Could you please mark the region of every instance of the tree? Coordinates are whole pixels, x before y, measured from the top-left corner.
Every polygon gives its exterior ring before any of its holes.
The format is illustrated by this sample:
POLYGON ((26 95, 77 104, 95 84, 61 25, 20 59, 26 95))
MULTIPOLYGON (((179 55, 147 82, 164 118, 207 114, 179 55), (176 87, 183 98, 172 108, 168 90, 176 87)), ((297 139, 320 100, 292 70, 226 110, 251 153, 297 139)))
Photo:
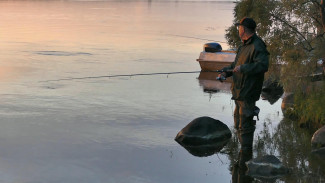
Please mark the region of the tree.
POLYGON ((321 6, 320 10, 322 19, 322 22, 324 30, 325 32, 325 4, 324 0, 321 1, 321 6))
MULTIPOLYGON (((284 70, 289 69, 282 81, 283 84, 289 89, 296 89, 297 83, 290 87, 292 77, 305 76, 315 73, 316 62, 325 57, 325 32, 325 14, 324 9, 325 3, 314 0, 299 0, 295 1, 289 0, 245 0, 237 2, 234 11, 234 22, 239 22, 242 17, 253 17, 257 23, 257 34, 265 40, 270 52, 270 58, 271 66, 275 66, 276 63, 282 63, 286 64, 284 70)), ((233 25, 227 29, 226 37, 231 47, 238 47, 241 43, 235 25, 233 25)), ((305 83, 300 83, 305 87, 305 83)))
MULTIPOLYGON (((296 91, 304 93, 306 90, 306 86, 310 86, 310 81, 305 78, 317 72, 317 62, 321 59, 325 60, 325 4, 324 0, 298 0, 294 1, 290 0, 243 0, 237 2, 234 11, 234 23, 239 21, 244 17, 252 17, 257 23, 257 34, 265 41, 270 54, 270 72, 268 72, 269 77, 276 78, 280 80, 286 91, 296 91), (277 68, 281 62, 281 73, 277 68)), ((238 34, 236 26, 233 25, 226 30, 226 38, 230 46, 236 48, 241 44, 238 34)), ((325 89, 320 90, 325 96, 325 89)))

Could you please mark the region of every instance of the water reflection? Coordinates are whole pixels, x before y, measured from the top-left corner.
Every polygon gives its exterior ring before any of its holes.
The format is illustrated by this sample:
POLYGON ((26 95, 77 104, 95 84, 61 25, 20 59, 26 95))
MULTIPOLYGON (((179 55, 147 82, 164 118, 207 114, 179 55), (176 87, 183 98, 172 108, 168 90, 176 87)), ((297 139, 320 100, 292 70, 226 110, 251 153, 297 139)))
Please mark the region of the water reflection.
POLYGON ((238 155, 237 162, 233 165, 232 170, 232 182, 235 183, 251 183, 254 179, 246 174, 247 170, 246 162, 252 159, 252 151, 247 151, 243 150, 245 151, 240 151, 238 155))
MULTIPOLYGON (((284 165, 290 169, 291 173, 281 178, 282 182, 315 182, 317 183, 324 182, 325 178, 325 161, 321 156, 311 153, 311 145, 310 141, 312 134, 308 130, 300 128, 295 122, 288 119, 283 119, 276 128, 272 128, 272 122, 267 120, 263 123, 263 128, 257 136, 257 138, 254 142, 253 152, 255 157, 259 157, 270 154, 278 157, 284 165)), ((251 178, 246 176, 243 172, 246 171, 246 167, 242 164, 252 157, 249 153, 238 152, 238 145, 234 144, 237 140, 233 140, 227 144, 228 156, 231 162, 231 168, 233 175, 233 182, 250 182, 251 178), (238 156, 235 155, 237 151, 238 156)), ((266 182, 279 182, 279 180, 270 179, 266 182)), ((261 181, 265 182, 266 180, 261 181)))
POLYGON ((180 143, 179 144, 183 147, 191 154, 194 156, 201 157, 205 157, 213 155, 221 151, 226 144, 227 144, 229 140, 225 140, 217 143, 205 145, 199 146, 187 146, 180 143))
POLYGON ((212 94, 220 92, 223 92, 230 93, 230 89, 232 80, 231 78, 227 78, 227 80, 223 82, 221 82, 218 80, 216 80, 216 76, 217 77, 219 73, 215 72, 207 72, 202 71, 200 74, 198 78, 199 84, 203 89, 204 92, 207 93, 212 94))
MULTIPOLYGON (((325 181, 325 163, 324 156, 318 153, 312 153, 311 144, 310 140, 313 133, 305 129, 300 128, 295 121, 285 118, 276 126, 272 123, 277 123, 269 118, 265 118, 260 130, 255 133, 254 144, 252 151, 244 151, 240 150, 240 140, 236 134, 235 130, 231 133, 235 134, 231 138, 219 153, 227 154, 230 162, 229 169, 231 171, 233 183, 268 182, 284 182, 288 183, 299 182, 313 182, 320 183, 325 181), (247 167, 245 163, 253 158, 264 156, 265 155, 274 155, 281 161, 284 166, 290 169, 290 173, 286 175, 277 176, 277 178, 262 179, 257 177, 251 177, 247 175, 247 167)), ((199 85, 202 86, 204 92, 212 94, 220 92, 230 92, 230 88, 231 82, 220 82, 215 79, 218 73, 206 72, 201 72, 198 78, 199 85)), ((261 96, 262 99, 268 101, 272 105, 278 101, 283 94, 283 88, 276 83, 270 82, 265 82, 261 96)))
POLYGON ((325 170, 324 161, 318 161, 311 153, 311 140, 312 133, 305 129, 300 128, 296 122, 286 119, 284 119, 278 126, 273 136, 275 146, 279 154, 283 159, 283 163, 285 163, 288 167, 292 168, 293 174, 290 176, 285 178, 286 181, 290 182, 294 181, 299 182, 298 179, 302 182, 306 181, 309 182, 320 182, 325 180, 325 170))

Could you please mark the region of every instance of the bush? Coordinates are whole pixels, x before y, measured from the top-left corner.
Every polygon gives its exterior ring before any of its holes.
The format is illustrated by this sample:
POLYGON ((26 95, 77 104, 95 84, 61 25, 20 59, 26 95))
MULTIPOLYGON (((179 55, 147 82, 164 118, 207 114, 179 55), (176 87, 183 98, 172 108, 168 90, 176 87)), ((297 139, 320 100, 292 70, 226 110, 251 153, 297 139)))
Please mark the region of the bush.
POLYGON ((320 88, 316 89, 314 88, 313 92, 306 92, 308 93, 300 92, 295 94, 295 101, 294 108, 292 112, 294 115, 298 117, 300 125, 301 124, 308 124, 308 126, 312 126, 312 127, 316 128, 320 126, 325 125, 325 110, 324 106, 325 102, 325 86, 324 81, 320 87, 320 88))

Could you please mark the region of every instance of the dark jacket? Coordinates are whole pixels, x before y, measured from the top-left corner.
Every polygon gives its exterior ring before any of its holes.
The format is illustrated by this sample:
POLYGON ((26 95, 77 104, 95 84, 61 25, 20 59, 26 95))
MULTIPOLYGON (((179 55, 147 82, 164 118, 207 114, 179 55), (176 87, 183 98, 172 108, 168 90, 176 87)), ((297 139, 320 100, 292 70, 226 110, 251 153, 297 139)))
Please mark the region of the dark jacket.
POLYGON ((268 59, 269 52, 267 51, 265 43, 255 34, 243 43, 243 45, 238 48, 237 54, 234 62, 228 67, 222 68, 225 70, 233 69, 240 64, 240 72, 233 73, 231 72, 227 72, 227 77, 233 76, 233 83, 231 88, 232 90, 232 99, 236 100, 247 101, 255 101, 259 100, 261 92, 264 79, 264 73, 268 71, 269 62, 268 59))

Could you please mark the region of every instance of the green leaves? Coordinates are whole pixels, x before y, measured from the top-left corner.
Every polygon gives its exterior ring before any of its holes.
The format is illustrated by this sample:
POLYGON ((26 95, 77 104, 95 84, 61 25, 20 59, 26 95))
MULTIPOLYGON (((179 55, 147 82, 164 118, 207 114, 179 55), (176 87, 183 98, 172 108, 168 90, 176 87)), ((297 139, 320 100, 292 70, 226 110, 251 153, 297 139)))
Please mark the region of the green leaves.
MULTIPOLYGON (((280 82, 284 86, 286 91, 292 91, 304 93, 309 96, 313 95, 317 91, 321 91, 322 95, 325 96, 325 89, 305 91, 305 88, 314 85, 311 81, 305 78, 311 75, 317 73, 318 68, 316 62, 321 59, 325 60, 325 5, 324 0, 298 0, 294 1, 290 0, 244 0, 238 1, 234 9, 234 23, 245 17, 251 17, 257 22, 257 34, 266 42, 270 55, 270 70, 267 76, 275 78, 280 75, 278 69, 271 69, 277 67, 277 63, 282 63, 281 67, 280 82)), ((313 116, 313 120, 319 120, 324 121, 324 116, 321 115, 322 105, 318 103, 316 97, 306 97, 301 99, 301 105, 306 104, 310 106, 308 113, 301 112, 302 108, 297 107, 298 111, 297 113, 303 115, 302 118, 310 120, 313 116), (315 113, 310 111, 315 111, 315 113)), ((226 30, 226 38, 230 46, 236 48, 241 44, 236 27, 233 25, 226 30)))

